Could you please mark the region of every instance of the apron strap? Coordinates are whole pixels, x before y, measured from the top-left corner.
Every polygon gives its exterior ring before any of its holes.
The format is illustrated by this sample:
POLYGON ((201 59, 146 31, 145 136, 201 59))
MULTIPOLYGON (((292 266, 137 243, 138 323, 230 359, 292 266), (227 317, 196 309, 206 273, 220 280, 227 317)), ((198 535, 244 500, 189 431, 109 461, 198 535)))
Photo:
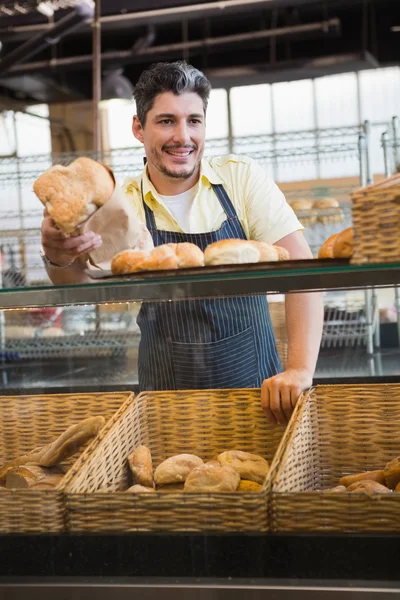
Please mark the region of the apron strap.
POLYGON ((237 214, 230 198, 222 184, 211 184, 214 191, 217 196, 222 207, 224 211, 229 219, 233 219, 237 218, 237 214))
POLYGON ((146 226, 150 233, 154 231, 154 233, 157 229, 156 223, 153 211, 147 206, 147 204, 144 199, 143 186, 143 179, 141 179, 141 190, 142 202, 144 207, 146 222, 146 226))

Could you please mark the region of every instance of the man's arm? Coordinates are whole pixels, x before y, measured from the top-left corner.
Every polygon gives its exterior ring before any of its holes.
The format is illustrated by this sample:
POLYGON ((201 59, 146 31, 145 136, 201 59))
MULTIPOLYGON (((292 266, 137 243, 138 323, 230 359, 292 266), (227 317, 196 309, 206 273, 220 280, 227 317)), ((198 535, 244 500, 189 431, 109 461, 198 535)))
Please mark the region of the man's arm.
MULTIPOLYGON (((322 294, 314 292, 301 294, 288 294, 285 301, 286 307, 286 318, 288 334, 288 359, 285 371, 264 381, 262 388, 262 406, 270 423, 287 423, 302 391, 311 386, 318 356, 322 333, 323 321, 323 303, 322 294)), ((311 251, 301 231, 295 231, 275 243, 287 249, 292 259, 308 259, 313 258, 311 251)))
POLYGON ((57 285, 80 283, 84 283, 90 280, 84 272, 87 266, 85 255, 97 248, 101 245, 101 237, 89 231, 82 235, 67 238, 55 225, 53 220, 45 210, 41 229, 42 237, 42 245, 44 253, 51 262, 64 268, 51 267, 46 267, 47 274, 52 282, 57 285), (64 265, 71 265, 67 267, 64 265))

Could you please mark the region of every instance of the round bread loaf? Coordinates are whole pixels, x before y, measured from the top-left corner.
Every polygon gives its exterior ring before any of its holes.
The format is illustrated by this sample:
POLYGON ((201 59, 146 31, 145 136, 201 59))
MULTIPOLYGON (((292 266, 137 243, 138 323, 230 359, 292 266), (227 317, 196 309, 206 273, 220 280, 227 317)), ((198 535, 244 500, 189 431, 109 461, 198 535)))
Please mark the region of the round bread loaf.
POLYGON ((262 485, 269 470, 269 464, 264 458, 258 455, 241 451, 233 450, 224 452, 217 457, 220 464, 224 466, 231 466, 237 471, 242 479, 254 481, 262 485))
POLYGON ((350 258, 353 254, 354 243, 353 242, 353 228, 349 228, 338 234, 334 242, 333 247, 333 252, 334 258, 350 258))
POLYGON ((199 267, 204 266, 204 254, 200 248, 196 245, 188 242, 172 244, 174 243, 167 244, 167 246, 173 248, 175 252, 178 263, 178 268, 188 268, 199 267))
POLYGON ((37 178, 33 185, 33 190, 59 228, 68 235, 74 233, 78 226, 85 222, 95 211, 109 200, 113 193, 115 185, 115 181, 111 171, 103 165, 89 158, 81 157, 72 162, 69 166, 56 165, 50 168, 37 178))
POLYGON ((240 476, 236 470, 229 466, 225 466, 209 464, 203 464, 190 472, 185 482, 184 488, 184 492, 234 492, 238 487, 240 480, 240 476))
POLYGON ((130 249, 117 253, 112 260, 111 265, 111 270, 113 274, 129 274, 141 271, 143 262, 149 253, 144 251, 141 251, 130 249))
POLYGON ((338 233, 331 235, 324 243, 321 247, 318 253, 318 258, 321 259, 330 258, 334 258, 333 250, 334 244, 336 240, 338 233))
POLYGON ((252 241, 236 239, 229 239, 216 242, 206 247, 204 254, 205 264, 209 266, 216 265, 255 263, 259 262, 260 258, 260 251, 252 241))
POLYGON ((154 473, 154 480, 157 486, 175 483, 185 482, 188 475, 193 469, 203 464, 202 459, 192 454, 180 454, 169 458, 162 462, 157 468, 154 473))
POLYGON ((141 270, 144 271, 178 269, 178 259, 174 248, 167 244, 156 247, 148 253, 141 263, 141 270))
POLYGON ((323 224, 336 224, 342 222, 344 218, 344 215, 338 201, 335 198, 327 197, 325 198, 321 198, 315 201, 312 208, 318 212, 318 221, 323 224))

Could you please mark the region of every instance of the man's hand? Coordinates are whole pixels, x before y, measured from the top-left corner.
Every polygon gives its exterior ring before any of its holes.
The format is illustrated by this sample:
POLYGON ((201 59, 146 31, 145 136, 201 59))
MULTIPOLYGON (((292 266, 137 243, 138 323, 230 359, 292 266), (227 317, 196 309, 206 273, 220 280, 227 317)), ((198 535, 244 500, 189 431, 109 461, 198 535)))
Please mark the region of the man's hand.
POLYGON ((80 256, 84 255, 98 248, 102 242, 101 237, 90 231, 75 237, 67 237, 56 225, 45 209, 44 216, 41 228, 42 240, 42 244, 44 252, 50 261, 60 266, 63 266, 74 261, 80 256))
POLYGON ((265 380, 262 385, 261 392, 261 405, 266 415, 268 421, 273 424, 278 423, 282 425, 287 424, 301 393, 312 385, 312 375, 304 369, 286 369, 285 371, 265 380))

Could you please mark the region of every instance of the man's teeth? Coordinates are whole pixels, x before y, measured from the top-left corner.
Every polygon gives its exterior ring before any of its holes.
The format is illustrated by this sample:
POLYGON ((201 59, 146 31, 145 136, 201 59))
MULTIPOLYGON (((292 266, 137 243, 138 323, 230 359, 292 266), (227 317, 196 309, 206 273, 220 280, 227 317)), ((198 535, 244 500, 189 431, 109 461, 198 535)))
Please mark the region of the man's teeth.
POLYGON ((180 157, 186 157, 190 155, 191 153, 191 151, 185 152, 174 152, 170 150, 167 151, 167 152, 172 155, 180 157))

